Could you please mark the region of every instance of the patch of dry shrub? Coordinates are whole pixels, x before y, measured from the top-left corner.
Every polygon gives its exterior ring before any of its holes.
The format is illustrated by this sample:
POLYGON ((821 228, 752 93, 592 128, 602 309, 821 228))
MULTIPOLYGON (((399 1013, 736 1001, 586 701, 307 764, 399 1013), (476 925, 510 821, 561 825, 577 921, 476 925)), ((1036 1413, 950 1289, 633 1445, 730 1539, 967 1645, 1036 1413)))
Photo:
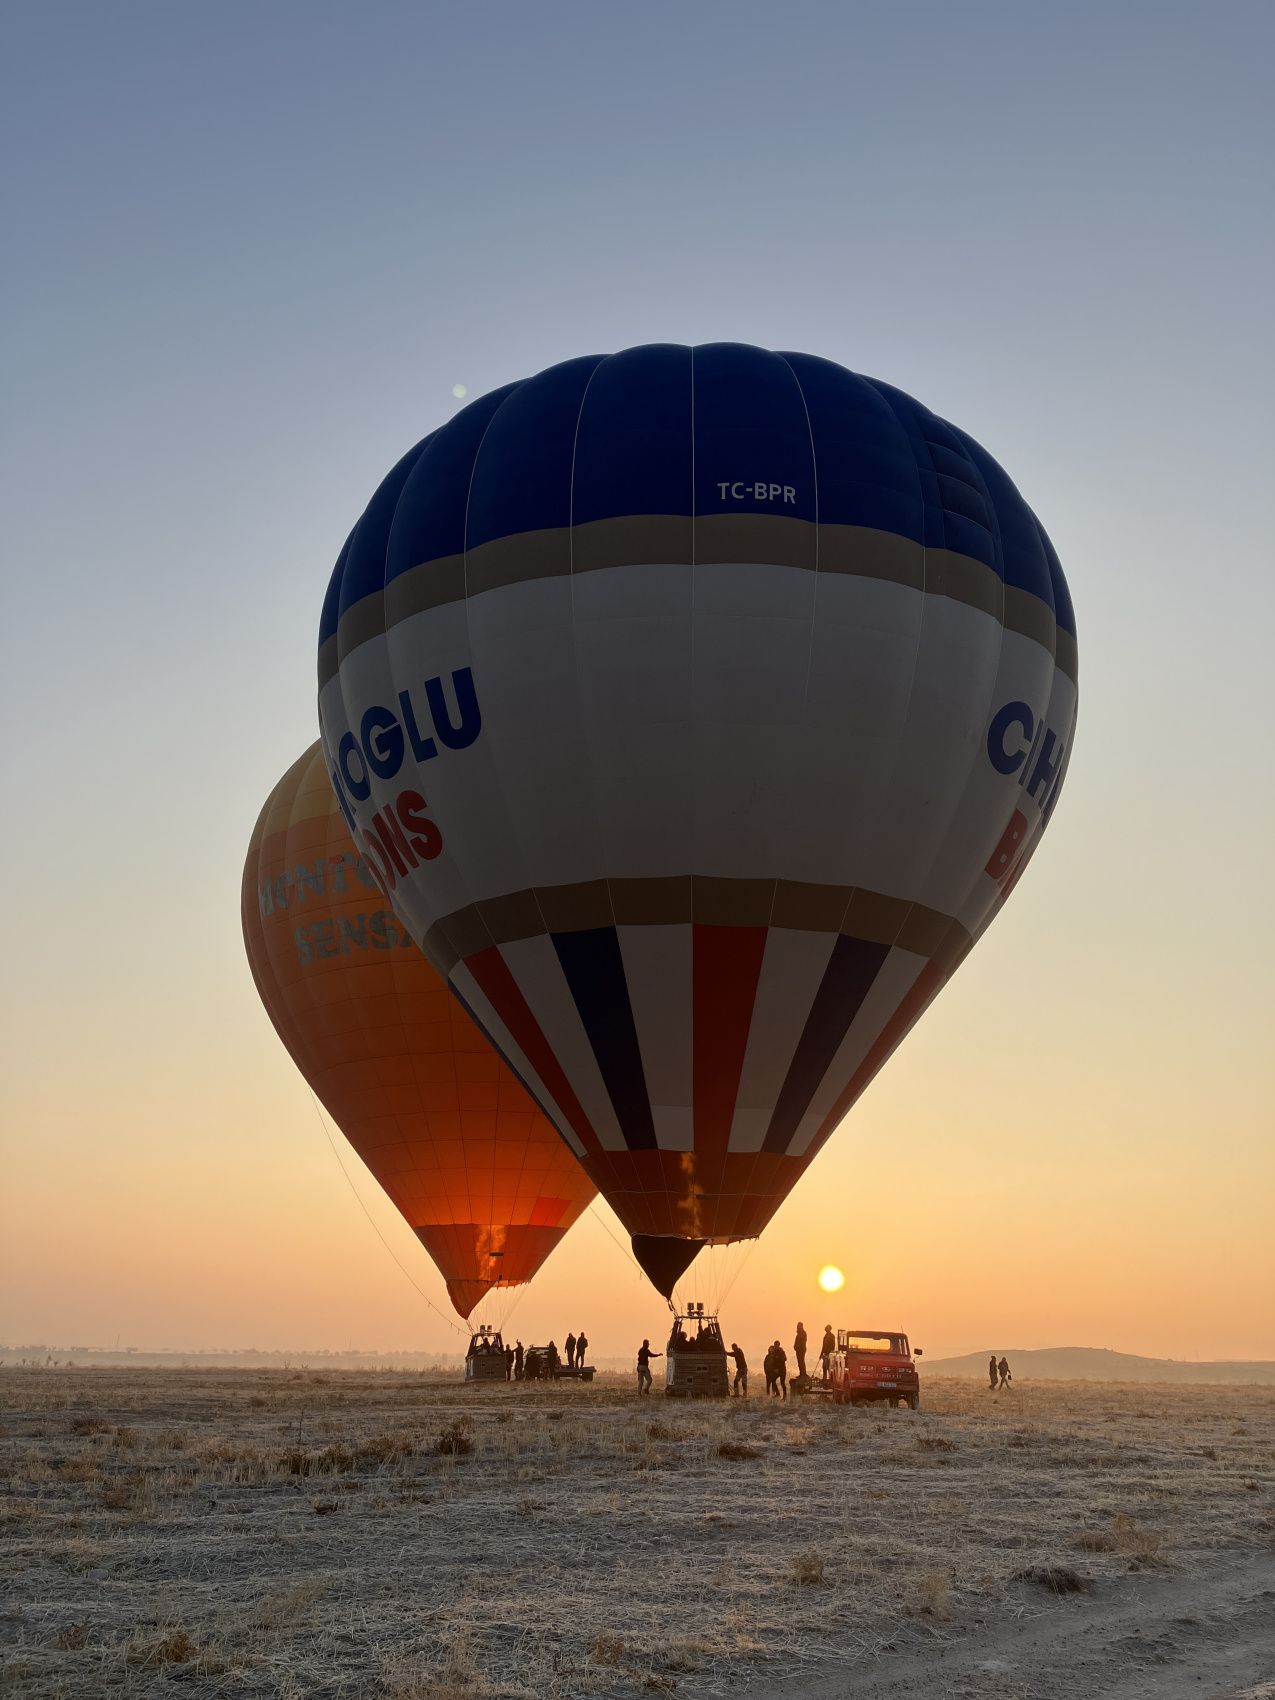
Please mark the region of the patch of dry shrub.
POLYGON ((413 1662, 399 1661, 386 1671, 386 1692, 389 1700, 482 1700, 492 1693, 491 1684, 477 1660, 467 1634, 457 1635, 446 1648, 441 1658, 436 1664, 423 1667, 413 1662))
POLYGON ((717 1447, 717 1455, 725 1460, 738 1461, 756 1460, 762 1456, 762 1449, 750 1443, 724 1439, 717 1447))
POLYGON ((472 1432, 472 1424, 467 1417, 463 1416, 454 1420, 443 1428, 434 1443, 433 1452, 440 1456, 463 1456, 473 1452, 475 1444, 472 1432))
POLYGON ((254 1624, 263 1629, 291 1628, 302 1620, 323 1591, 322 1583, 309 1579, 276 1591, 263 1599, 254 1615, 254 1624))
POLYGON ((1014 1580, 1041 1587, 1058 1596, 1087 1592, 1090 1588, 1090 1582, 1069 1566, 1053 1564, 1032 1566, 1017 1573, 1014 1580))
POLYGON ((916 1442, 919 1450, 938 1453, 951 1453, 957 1450, 956 1442, 942 1435, 936 1434, 923 1434, 918 1436, 916 1442))
POLYGON ((947 1572, 936 1569, 930 1569, 923 1572, 917 1580, 915 1600, 913 1608, 918 1614, 940 1618, 947 1618, 951 1587, 951 1578, 947 1572))
POLYGON ((589 1654, 591 1662, 597 1665, 612 1668, 622 1664, 626 1649, 626 1644, 620 1636, 605 1632, 598 1632, 590 1643, 589 1654))
POLYGON ((88 1453, 62 1461, 58 1469, 58 1475, 64 1482, 87 1482, 96 1478, 98 1471, 96 1460, 88 1453))
POLYGON ((1109 1531, 1087 1531, 1079 1536, 1074 1543, 1079 1550, 1117 1555, 1126 1559, 1133 1567, 1162 1568, 1168 1564, 1166 1539, 1160 1532, 1148 1528, 1125 1514, 1114 1515, 1109 1531))
POLYGON ((813 1550, 808 1550, 795 1555, 792 1562, 791 1579, 794 1585, 801 1587, 822 1585, 825 1578, 825 1563, 822 1554, 813 1550))
POLYGON ((183 1629, 173 1629, 157 1637, 131 1640, 126 1653, 126 1664, 146 1668, 155 1668, 163 1666, 189 1663, 198 1657, 198 1649, 183 1629))

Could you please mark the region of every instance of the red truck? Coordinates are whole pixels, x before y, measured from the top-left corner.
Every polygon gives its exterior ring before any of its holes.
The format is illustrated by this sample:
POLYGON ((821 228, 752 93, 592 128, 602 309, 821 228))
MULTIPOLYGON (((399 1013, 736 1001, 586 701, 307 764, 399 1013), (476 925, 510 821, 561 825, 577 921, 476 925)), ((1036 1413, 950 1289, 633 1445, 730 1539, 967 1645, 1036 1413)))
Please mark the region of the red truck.
POLYGON ((874 1403, 896 1404, 916 1410, 920 1403, 919 1377, 914 1359, 923 1355, 920 1348, 912 1349, 907 1335, 897 1332, 838 1329, 837 1350, 829 1357, 827 1382, 811 1376, 809 1392, 830 1396, 835 1402, 855 1404, 874 1403))

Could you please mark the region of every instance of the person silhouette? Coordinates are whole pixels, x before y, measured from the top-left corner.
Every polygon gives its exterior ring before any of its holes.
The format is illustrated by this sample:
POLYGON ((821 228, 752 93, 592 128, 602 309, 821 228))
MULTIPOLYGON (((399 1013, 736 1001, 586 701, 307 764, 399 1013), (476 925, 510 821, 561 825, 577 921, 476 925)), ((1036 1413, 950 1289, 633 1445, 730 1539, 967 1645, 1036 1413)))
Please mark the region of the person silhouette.
POLYGON ((575 1368, 576 1336, 570 1331, 565 1340, 566 1359, 568 1368, 575 1368))
POLYGON ((798 1375, 804 1379, 807 1375, 805 1357, 807 1346, 807 1336, 803 1322, 798 1321, 793 1347, 798 1369, 798 1375))
POLYGON ((644 1339, 637 1353, 637 1374, 638 1394, 649 1395, 652 1385, 652 1379, 649 1366, 652 1357, 662 1357, 662 1353, 652 1350, 648 1339, 644 1339))
POLYGON ((729 1354, 734 1361, 735 1371, 732 1389, 732 1396, 738 1395, 746 1398, 748 1393, 748 1367, 745 1355, 741 1347, 736 1343, 732 1343, 729 1354))
POLYGON ((1012 1376, 1007 1359, 1002 1356, 997 1367, 999 1375, 999 1388, 1008 1389, 1012 1376))
POLYGON ((989 1359, 988 1371, 989 1379, 989 1390, 994 1391, 997 1389, 998 1374, 998 1367, 996 1358, 994 1352, 989 1359))
POLYGON ((576 1337, 576 1367, 579 1369, 584 1367, 585 1355, 589 1342, 582 1329, 576 1337))
POLYGON ((826 1324, 821 1344, 820 1352, 822 1368, 822 1377, 824 1384, 830 1380, 830 1359, 836 1349, 836 1341, 832 1326, 826 1324))

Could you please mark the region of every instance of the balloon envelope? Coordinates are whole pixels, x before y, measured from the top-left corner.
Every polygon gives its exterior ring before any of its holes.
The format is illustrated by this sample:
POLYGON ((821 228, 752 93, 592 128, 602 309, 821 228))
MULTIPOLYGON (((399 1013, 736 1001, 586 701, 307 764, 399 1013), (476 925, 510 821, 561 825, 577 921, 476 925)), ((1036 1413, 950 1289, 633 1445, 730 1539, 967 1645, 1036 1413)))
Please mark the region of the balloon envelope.
POLYGON ((527 1282, 592 1199, 596 1190, 560 1138, 394 917, 353 843, 334 799, 321 751, 316 743, 286 772, 267 800, 252 835, 243 875, 241 924, 256 986, 279 1036, 322 1103, 410 1225, 440 1270, 456 1310, 466 1317, 489 1290, 527 1282))
POLYGON ((1034 850, 1061 789, 1076 713, 1076 631, 1065 580, 1046 535, 1002 469, 973 439, 898 391, 820 359, 736 345, 655 346, 570 361, 476 401, 410 451, 385 479, 341 552, 323 611, 319 655, 321 732, 341 807, 400 918, 476 1014, 631 1231, 639 1260, 666 1293, 700 1244, 756 1235, 851 1105, 985 929, 1034 850))

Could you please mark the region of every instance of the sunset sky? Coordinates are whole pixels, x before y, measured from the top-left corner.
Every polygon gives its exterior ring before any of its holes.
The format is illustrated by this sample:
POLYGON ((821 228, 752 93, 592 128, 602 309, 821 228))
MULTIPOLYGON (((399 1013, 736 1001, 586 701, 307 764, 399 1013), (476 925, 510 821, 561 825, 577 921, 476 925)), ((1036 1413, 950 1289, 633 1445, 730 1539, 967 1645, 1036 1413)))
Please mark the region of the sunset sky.
MULTIPOLYGON (((1275 1357, 1272 660, 1272 135, 1268 81, 1275 13, 1264 3, 1143 7, 869 6, 162 6, 12 8, 0 81, 5 187, 5 794, 0 1341, 92 1345, 454 1349, 457 1337, 397 1268, 336 1162, 310 1096, 258 1004, 240 941, 237 893, 247 839, 266 792, 315 736, 315 632, 332 560, 375 483, 406 448, 470 397, 562 358, 649 341, 741 340, 812 351, 896 384, 978 437, 1013 476, 1057 544, 1077 606, 1081 699, 1078 745, 1046 843, 1003 915, 829 1144, 743 1265, 724 1312, 728 1332, 758 1347, 797 1321, 907 1328, 929 1353, 1086 1344, 1171 1357, 1275 1357), (849 1277, 832 1302, 815 1285, 827 1261, 849 1277)), ((524 1341, 585 1323, 598 1356, 623 1355, 667 1317, 604 1212, 583 1220, 513 1313, 524 1341)), ((346 1153, 356 1191, 422 1289, 445 1311, 442 1282, 365 1170, 346 1153)))

